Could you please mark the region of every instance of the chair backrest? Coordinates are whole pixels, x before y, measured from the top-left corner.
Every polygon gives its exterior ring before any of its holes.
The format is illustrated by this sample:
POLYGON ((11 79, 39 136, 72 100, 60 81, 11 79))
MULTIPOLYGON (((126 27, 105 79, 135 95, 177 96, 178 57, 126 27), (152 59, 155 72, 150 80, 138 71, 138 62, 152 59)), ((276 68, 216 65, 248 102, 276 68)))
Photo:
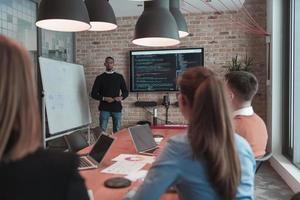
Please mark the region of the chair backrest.
POLYGON ((272 155, 272 152, 266 152, 265 155, 264 155, 260 157, 255 158, 257 166, 256 169, 255 173, 257 173, 260 168, 264 162, 270 159, 272 155))
POLYGON ((291 199, 292 200, 300 200, 300 192, 299 192, 294 195, 293 196, 291 199))
POLYGON ((64 151, 68 150, 69 147, 68 146, 65 139, 62 137, 57 138, 52 140, 47 141, 47 144, 46 145, 48 149, 50 149, 60 151, 64 151))
POLYGON ((258 157, 254 160, 259 161, 266 161, 271 158, 272 154, 272 152, 266 152, 265 155, 261 156, 262 157, 258 157))
POLYGON ((74 134, 66 135, 65 138, 66 142, 68 146, 69 151, 74 152, 76 152, 88 146, 89 146, 87 142, 83 136, 79 133, 72 133, 74 134))
POLYGON ((97 127, 91 128, 91 132, 95 137, 97 139, 103 131, 101 129, 98 125, 97 127))
POLYGON ((151 122, 146 120, 141 120, 143 121, 138 121, 137 124, 140 125, 149 124, 147 125, 151 126, 151 122))

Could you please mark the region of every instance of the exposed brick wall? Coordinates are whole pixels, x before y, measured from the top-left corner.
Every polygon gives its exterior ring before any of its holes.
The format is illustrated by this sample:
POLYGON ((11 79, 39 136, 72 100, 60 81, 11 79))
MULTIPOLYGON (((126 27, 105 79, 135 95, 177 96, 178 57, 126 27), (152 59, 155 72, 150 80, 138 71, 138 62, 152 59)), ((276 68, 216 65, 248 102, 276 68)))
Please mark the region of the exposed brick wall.
MULTIPOLYGON (((204 47, 205 55, 205 66, 213 69, 222 74, 225 70, 223 66, 237 54, 243 56, 247 55, 255 58, 255 65, 252 72, 258 77, 260 85, 260 89, 254 101, 254 109, 265 121, 266 117, 266 56, 265 37, 260 36, 242 31, 230 22, 237 19, 244 21, 242 12, 237 13, 233 12, 220 15, 214 13, 190 14, 186 15, 189 30, 193 36, 182 39, 180 45, 173 48, 188 47, 204 47)), ((111 56, 115 58, 115 66, 116 70, 123 75, 129 85, 129 50, 146 49, 145 47, 139 47, 130 43, 133 37, 135 24, 139 17, 124 17, 116 19, 119 27, 114 31, 108 32, 82 32, 76 34, 76 59, 77 63, 84 65, 88 89, 89 93, 96 76, 104 71, 105 67, 103 65, 106 56, 111 56)), ((151 115, 143 109, 134 107, 133 104, 136 100, 136 93, 130 93, 129 97, 123 102, 123 126, 126 127, 135 123, 140 120, 152 120, 151 115)), ((247 9, 260 25, 265 27, 266 19, 266 0, 248 0, 245 5, 247 9)), ((169 121, 180 124, 185 122, 181 116, 178 107, 171 106, 169 110, 169 121)), ((151 100, 161 102, 162 96, 167 93, 139 93, 139 100, 151 100)), ((93 126, 98 125, 98 102, 94 100, 90 101, 93 122, 93 126)), ((158 109, 159 118, 165 119, 165 110, 163 106, 159 106, 158 109)), ((171 102, 175 102, 176 98, 175 93, 170 93, 171 102)))

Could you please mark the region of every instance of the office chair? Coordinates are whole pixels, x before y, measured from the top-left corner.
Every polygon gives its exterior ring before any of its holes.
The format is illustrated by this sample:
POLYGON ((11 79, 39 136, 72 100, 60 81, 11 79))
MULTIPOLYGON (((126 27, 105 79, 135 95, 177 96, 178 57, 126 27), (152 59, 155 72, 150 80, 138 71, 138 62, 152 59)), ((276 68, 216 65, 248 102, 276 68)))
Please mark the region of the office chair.
POLYGON ((256 174, 264 162, 270 159, 272 155, 272 152, 266 152, 265 155, 262 156, 255 159, 257 164, 256 170, 255 172, 256 174))
POLYGON ((48 149, 50 149, 60 151, 66 151, 68 150, 68 146, 64 138, 60 137, 61 138, 52 139, 54 140, 47 141, 46 145, 48 149))
POLYGON ((295 194, 294 194, 292 198, 290 199, 293 200, 300 200, 300 192, 299 192, 295 194))
POLYGON ((92 144, 96 142, 100 135, 103 131, 102 130, 99 126, 95 127, 90 129, 91 133, 91 142, 92 144))
POLYGON ((148 124, 150 126, 151 126, 151 122, 146 120, 141 120, 143 121, 139 121, 138 120, 137 125, 141 125, 148 124))
POLYGON ((64 138, 67 144, 69 151, 74 152, 76 152, 88 146, 89 146, 88 143, 83 136, 79 133, 72 133, 74 134, 66 135, 65 134, 64 138))
MULTIPOLYGON (((103 131, 103 129, 101 127, 97 126, 95 127, 94 127, 90 129, 91 137, 91 144, 92 144, 96 143, 101 134, 108 135, 110 135, 110 133, 103 131)), ((112 132, 111 134, 113 134, 112 132)))

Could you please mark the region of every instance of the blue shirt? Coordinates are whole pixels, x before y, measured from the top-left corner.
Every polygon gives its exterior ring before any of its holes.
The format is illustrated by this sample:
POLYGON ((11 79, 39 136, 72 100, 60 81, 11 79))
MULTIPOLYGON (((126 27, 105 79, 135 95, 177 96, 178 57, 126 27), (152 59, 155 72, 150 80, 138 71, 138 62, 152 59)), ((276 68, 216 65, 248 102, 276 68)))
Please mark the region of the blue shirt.
MULTIPOLYGON (((152 168, 149 171, 143 183, 139 188, 133 197, 128 199, 141 200, 157 200, 170 186, 175 185, 179 196, 181 200, 218 200, 220 199, 208 179, 209 179, 207 169, 204 162, 202 162, 193 158, 192 150, 186 134, 184 135, 178 135, 173 137, 169 140, 162 153, 153 164, 152 168)), ((241 182, 237 189, 236 200, 253 200, 254 191, 255 161, 251 148, 245 139, 235 134, 235 141, 240 160, 241 168, 241 182)))

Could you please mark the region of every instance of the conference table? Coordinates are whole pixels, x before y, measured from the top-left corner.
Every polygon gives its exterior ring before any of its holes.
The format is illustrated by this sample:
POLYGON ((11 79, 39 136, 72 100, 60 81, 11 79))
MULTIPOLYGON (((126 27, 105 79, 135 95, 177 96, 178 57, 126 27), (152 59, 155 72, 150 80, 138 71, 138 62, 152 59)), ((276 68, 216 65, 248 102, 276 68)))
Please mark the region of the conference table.
MULTIPOLYGON (((94 200, 119 200, 123 198, 131 189, 138 186, 142 182, 138 181, 133 182, 129 187, 118 189, 108 188, 104 186, 105 180, 109 178, 123 176, 118 174, 110 174, 101 172, 103 169, 108 167, 115 162, 111 160, 121 154, 137 154, 137 153, 127 129, 123 129, 113 135, 115 140, 108 152, 107 152, 100 165, 98 169, 84 170, 80 171, 80 173, 85 180, 87 188, 93 192, 94 200)), ((175 135, 184 133, 186 128, 185 126, 158 126, 156 127, 152 127, 152 131, 154 135, 162 135, 164 136, 163 140, 159 143, 159 148, 156 153, 158 155, 170 137, 175 135)), ((176 193, 167 192, 159 199, 168 200, 178 200, 178 197, 176 193)), ((88 152, 91 147, 86 148, 79 152, 81 153, 88 152)), ((146 164, 143 169, 149 169, 151 166, 151 164, 146 164)))

